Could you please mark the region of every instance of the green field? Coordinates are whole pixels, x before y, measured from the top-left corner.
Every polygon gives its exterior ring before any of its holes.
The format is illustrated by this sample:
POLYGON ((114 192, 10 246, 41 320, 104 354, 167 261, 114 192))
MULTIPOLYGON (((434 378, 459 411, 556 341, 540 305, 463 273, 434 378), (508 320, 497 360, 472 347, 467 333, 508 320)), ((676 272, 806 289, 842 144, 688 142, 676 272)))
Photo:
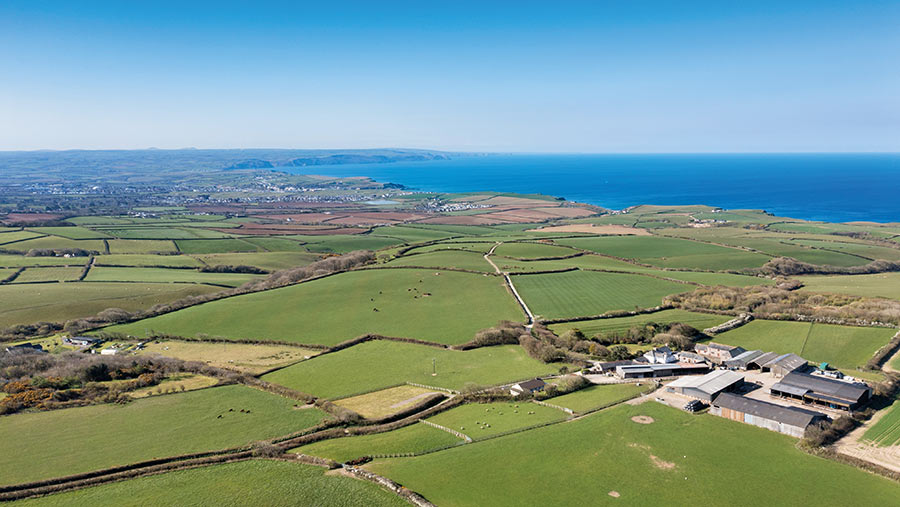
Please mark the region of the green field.
POLYGON ((321 253, 345 253, 357 250, 378 250, 402 243, 403 241, 399 239, 386 238, 373 235, 358 235, 307 236, 305 246, 310 252, 321 253))
POLYGON ((652 384, 630 384, 593 385, 577 391, 547 400, 549 403, 571 409, 576 413, 582 413, 632 398, 641 393, 652 389, 652 384))
POLYGON ((114 239, 107 241, 110 254, 142 254, 165 253, 177 252, 177 250, 172 240, 142 240, 114 239))
POLYGON ((139 267, 172 267, 177 268, 192 267, 202 267, 203 263, 192 257, 184 255, 161 255, 139 254, 111 254, 107 255, 98 256, 95 261, 95 266, 116 266, 139 267))
POLYGON ((253 441, 289 434, 318 423, 325 414, 315 409, 293 410, 295 401, 239 385, 234 385, 140 399, 125 405, 108 404, 5 416, 0 431, 0 483, 8 485, 74 474, 156 458, 244 445, 253 441), (240 409, 250 410, 250 414, 237 412, 240 409))
POLYGON ((28 257, 20 255, 0 255, 0 266, 7 267, 47 266, 82 266, 88 262, 89 257, 72 257, 68 258, 60 257, 28 257))
POLYGON ((326 440, 300 447, 291 451, 330 459, 340 462, 344 462, 367 455, 384 454, 418 453, 441 447, 463 443, 463 441, 450 433, 419 423, 388 432, 338 438, 326 440))
POLYGON ((779 238, 761 238, 748 236, 744 237, 729 238, 723 241, 728 244, 749 247, 776 256, 791 257, 804 262, 818 265, 851 266, 861 265, 871 262, 867 259, 834 251, 809 248, 785 242, 779 238))
POLYGON ((230 338, 245 338, 294 341, 300 343, 331 345, 368 333, 414 338, 450 344, 468 342, 478 330, 493 326, 501 319, 522 320, 522 313, 499 277, 445 271, 436 276, 435 271, 408 269, 381 269, 349 272, 288 287, 220 300, 110 329, 142 337, 148 329, 180 336, 195 336, 202 333, 230 338))
POLYGON ((29 227, 27 230, 41 234, 57 236, 65 238, 78 240, 83 239, 99 239, 111 237, 101 232, 86 228, 80 227, 66 227, 29 227))
POLYGON ((614 310, 630 310, 658 306, 664 296, 694 290, 693 286, 640 275, 583 271, 571 271, 563 273, 528 275, 519 275, 512 277, 516 289, 534 314, 547 319, 597 315, 614 310))
POLYGON ((589 338, 601 333, 620 332, 649 323, 683 323, 700 330, 718 325, 730 320, 730 316, 690 312, 678 309, 673 309, 647 314, 642 314, 634 316, 592 320, 551 325, 550 327, 555 333, 560 334, 570 329, 579 329, 589 338))
POLYGON ((900 260, 900 249, 849 242, 826 241, 807 239, 793 239, 791 243, 817 248, 831 250, 836 250, 844 253, 866 257, 869 259, 900 260))
POLYGON ((644 236, 636 237, 614 237, 584 238, 556 240, 557 243, 622 258, 627 258, 662 267, 671 267, 722 270, 759 267, 770 259, 764 255, 746 251, 693 241, 672 238, 644 236))
POLYGON ((868 297, 882 297, 896 299, 900 299, 900 273, 876 273, 878 274, 826 276, 808 276, 798 277, 804 284, 803 290, 818 292, 847 294, 868 297))
POLYGON ((566 412, 556 409, 524 401, 523 402, 475 403, 463 405, 438 414, 427 419, 428 421, 460 432, 476 440, 555 421, 560 421, 569 416, 566 412))
POLYGON ((243 237, 242 240, 258 247, 262 250, 269 252, 306 252, 306 249, 302 246, 298 240, 279 237, 243 237))
POLYGON ((103 252, 105 248, 102 240, 75 240, 53 236, 46 236, 5 245, 4 248, 11 250, 27 252, 32 249, 82 249, 90 251, 103 252))
POLYGON ((879 446, 883 447, 892 446, 900 444, 900 400, 895 400, 890 407, 884 409, 886 412, 876 424, 866 430, 863 436, 864 439, 872 442, 879 446))
POLYGON ((438 251, 413 255, 406 255, 388 262, 387 265, 396 266, 421 266, 439 268, 445 267, 471 270, 485 272, 494 272, 494 270, 484 258, 482 254, 473 252, 457 251, 438 251))
POLYGON ((200 283, 221 285, 231 287, 237 287, 249 281, 266 276, 261 275, 234 273, 206 273, 191 269, 173 269, 149 267, 95 267, 90 270, 84 281, 91 282, 136 282, 171 283, 175 282, 184 283, 200 283))
POLYGON ((250 460, 155 475, 22 501, 15 503, 24 507, 47 507, 81 505, 105 505, 128 506, 165 505, 267 506, 283 507, 301 505, 324 507, 353 507, 408 506, 404 500, 372 483, 334 474, 326 474, 326 469, 304 464, 270 460, 250 460))
POLYGON ((416 243, 471 234, 467 233, 449 232, 423 226, 385 226, 374 229, 371 235, 392 238, 404 243, 416 243))
POLYGON ((99 283, 75 282, 58 284, 12 284, 0 286, 0 327, 44 321, 60 321, 91 316, 108 308, 121 308, 130 311, 149 308, 156 304, 169 302, 190 296, 219 291, 223 288, 202 285, 184 284, 99 283))
POLYGON ((466 242, 449 241, 441 243, 419 247, 412 249, 407 253, 423 253, 427 252, 458 249, 474 251, 484 254, 490 251, 490 249, 496 244, 492 242, 466 242))
POLYGON ((180 239, 175 241, 179 251, 186 254, 203 254, 218 253, 241 252, 255 252, 262 249, 241 239, 180 239))
POLYGON ((263 376, 264 380, 324 398, 335 398, 390 387, 407 381, 457 390, 464 388, 467 384, 492 385, 548 374, 556 371, 560 365, 545 364, 529 357, 521 346, 514 345, 479 348, 463 352, 413 344, 387 341, 371 341, 333 353, 322 355, 263 376), (433 365, 438 375, 432 375, 433 365))
POLYGON ((494 252, 496 255, 519 259, 531 259, 570 256, 579 252, 573 249, 559 246, 536 243, 503 243, 496 248, 494 252))
POLYGON ((784 353, 794 353, 814 363, 827 362, 836 367, 851 369, 864 365, 881 346, 885 345, 897 330, 886 328, 870 328, 782 321, 755 320, 743 326, 716 336, 714 340, 720 343, 740 346, 748 350, 756 349, 784 353))
POLYGON ((513 272, 527 272, 565 269, 575 267, 590 269, 607 270, 631 272, 638 272, 643 270, 655 272, 661 271, 643 267, 624 261, 598 255, 583 255, 577 257, 562 259, 538 261, 517 260, 493 256, 492 259, 502 271, 513 272))
POLYGON ((211 254, 195 256, 200 260, 210 266, 221 265, 230 265, 234 266, 243 265, 254 266, 271 271, 275 271, 309 264, 320 259, 320 255, 311 253, 285 251, 280 252, 236 253, 211 254))
POLYGON ((883 505, 886 499, 900 497, 900 484, 849 466, 805 454, 794 446, 795 440, 782 434, 709 415, 693 415, 652 402, 636 406, 622 405, 581 419, 413 458, 379 460, 366 467, 396 481, 442 506, 495 506, 608 504, 649 505, 802 505, 809 502, 836 505, 883 505), (640 415, 652 417, 652 424, 636 424, 629 418, 640 415))
POLYGON ((0 245, 10 245, 4 248, 17 249, 14 243, 24 240, 43 237, 41 234, 29 231, 13 231, 11 232, 6 232, 0 233, 0 245))
POLYGON ((83 267, 31 267, 27 268, 15 279, 14 283, 26 283, 55 281, 72 281, 78 279, 83 271, 83 267))

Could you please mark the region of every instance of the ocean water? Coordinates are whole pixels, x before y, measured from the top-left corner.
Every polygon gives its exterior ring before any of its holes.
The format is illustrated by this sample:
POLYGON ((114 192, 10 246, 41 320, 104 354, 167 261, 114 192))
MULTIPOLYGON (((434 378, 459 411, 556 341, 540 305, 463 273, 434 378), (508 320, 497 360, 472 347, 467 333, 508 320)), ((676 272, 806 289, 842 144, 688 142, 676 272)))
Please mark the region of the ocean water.
POLYGON ((858 221, 900 222, 900 154, 804 154, 704 155, 509 155, 463 156, 440 161, 342 165, 305 168, 281 168, 297 173, 312 173, 333 176, 369 176, 379 181, 397 183, 420 190, 443 192, 501 191, 523 193, 541 193, 615 209, 641 204, 683 205, 704 204, 732 209, 762 209, 780 216, 835 222, 858 221))

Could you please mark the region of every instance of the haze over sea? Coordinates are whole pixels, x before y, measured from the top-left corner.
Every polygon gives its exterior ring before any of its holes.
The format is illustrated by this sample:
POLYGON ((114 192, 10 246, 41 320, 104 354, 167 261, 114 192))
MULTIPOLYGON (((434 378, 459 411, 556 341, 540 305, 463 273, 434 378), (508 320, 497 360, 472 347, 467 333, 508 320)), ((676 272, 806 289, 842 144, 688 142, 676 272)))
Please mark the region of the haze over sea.
POLYGON ((369 176, 379 181, 397 183, 420 190, 442 192, 468 192, 489 190, 522 193, 541 193, 615 209, 641 204, 687 205, 704 204, 732 209, 762 209, 780 216, 832 222, 861 221, 900 222, 900 154, 753 154, 547 155, 520 155, 454 156, 450 160, 283 168, 296 173, 308 173, 332 176, 369 176))

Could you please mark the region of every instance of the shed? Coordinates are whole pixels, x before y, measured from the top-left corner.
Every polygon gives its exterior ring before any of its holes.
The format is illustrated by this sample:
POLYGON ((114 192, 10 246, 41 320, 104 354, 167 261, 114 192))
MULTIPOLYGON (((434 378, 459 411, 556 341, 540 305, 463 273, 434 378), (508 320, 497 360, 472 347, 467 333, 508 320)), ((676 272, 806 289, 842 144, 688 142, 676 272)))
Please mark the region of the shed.
POLYGON ((526 393, 532 393, 542 391, 547 384, 542 380, 538 378, 514 384, 510 389, 510 395, 517 396, 526 393))
POLYGON ((871 398, 871 390, 867 385, 800 373, 787 374, 780 382, 775 383, 770 389, 770 394, 774 397, 797 400, 805 403, 823 406, 834 409, 851 411, 866 403, 871 398))
POLYGON ((810 425, 828 418, 821 413, 794 407, 786 407, 763 401, 753 399, 731 393, 721 393, 714 400, 710 411, 715 415, 757 426, 799 438, 803 437, 806 429, 810 425))
POLYGON ((782 377, 794 372, 806 370, 809 362, 798 355, 791 353, 781 355, 761 366, 762 371, 770 371, 775 377, 782 377))
POLYGON ((743 382, 743 375, 733 371, 727 370, 716 370, 699 377, 682 377, 672 382, 666 386, 666 390, 708 402, 710 402, 720 393, 733 390, 743 382))
POLYGON ((736 369, 747 370, 750 363, 755 359, 763 355, 764 352, 757 350, 752 350, 750 351, 746 351, 730 359, 724 360, 724 365, 729 368, 736 369))

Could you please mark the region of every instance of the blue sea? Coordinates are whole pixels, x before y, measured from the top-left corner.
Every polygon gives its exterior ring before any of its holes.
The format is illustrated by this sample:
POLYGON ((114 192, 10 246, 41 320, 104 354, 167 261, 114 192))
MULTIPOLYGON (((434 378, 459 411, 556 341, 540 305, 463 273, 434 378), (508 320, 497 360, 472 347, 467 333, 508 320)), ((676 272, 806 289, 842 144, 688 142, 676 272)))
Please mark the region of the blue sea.
POLYGON ((732 209, 762 209, 780 216, 832 222, 861 221, 900 222, 900 154, 813 154, 713 155, 541 155, 454 156, 451 160, 324 166, 286 169, 296 173, 312 173, 333 176, 368 176, 378 181, 397 183, 424 191, 449 192, 497 191, 523 193, 541 193, 615 209, 646 203, 669 205, 703 204, 732 209))

